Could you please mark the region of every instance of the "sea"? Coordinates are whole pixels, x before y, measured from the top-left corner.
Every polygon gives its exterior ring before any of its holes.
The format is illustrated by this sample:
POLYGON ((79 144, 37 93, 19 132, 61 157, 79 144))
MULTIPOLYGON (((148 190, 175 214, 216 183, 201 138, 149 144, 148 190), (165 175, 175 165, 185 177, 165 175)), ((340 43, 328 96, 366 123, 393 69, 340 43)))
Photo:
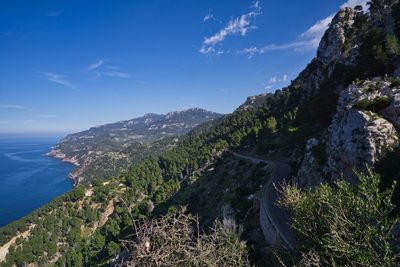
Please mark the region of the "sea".
POLYGON ((68 175, 74 167, 72 164, 66 163, 44 155, 61 138, 58 136, 32 136, 34 137, 22 136, 15 137, 9 136, 0 136, 0 227, 4 226, 11 222, 17 220, 49 202, 54 198, 63 194, 69 191, 73 188, 73 184, 68 175))

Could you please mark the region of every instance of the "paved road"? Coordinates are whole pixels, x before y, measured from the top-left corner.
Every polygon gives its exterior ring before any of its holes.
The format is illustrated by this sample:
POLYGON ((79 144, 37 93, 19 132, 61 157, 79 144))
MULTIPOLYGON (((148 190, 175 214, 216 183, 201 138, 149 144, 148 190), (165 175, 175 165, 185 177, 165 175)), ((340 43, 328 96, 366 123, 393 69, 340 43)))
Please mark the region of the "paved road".
POLYGON ((295 246, 295 241, 293 232, 288 223, 290 216, 287 211, 280 207, 276 203, 278 198, 280 194, 276 188, 283 183, 290 177, 290 165, 286 163, 277 161, 266 160, 252 157, 244 155, 231 151, 232 154, 238 157, 250 160, 255 163, 263 162, 269 164, 273 164, 274 168, 272 180, 271 178, 264 187, 262 196, 260 208, 260 213, 265 213, 271 222, 273 226, 281 238, 290 250, 295 246))

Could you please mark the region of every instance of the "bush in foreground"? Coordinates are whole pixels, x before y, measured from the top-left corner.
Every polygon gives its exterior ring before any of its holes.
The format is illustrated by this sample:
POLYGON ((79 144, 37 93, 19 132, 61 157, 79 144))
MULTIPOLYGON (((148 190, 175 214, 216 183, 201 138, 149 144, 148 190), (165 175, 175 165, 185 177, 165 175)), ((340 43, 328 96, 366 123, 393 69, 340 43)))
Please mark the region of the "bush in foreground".
POLYGON ((391 245, 393 240, 393 227, 398 221, 398 215, 392 215, 394 206, 391 201, 394 187, 383 192, 379 189, 380 177, 376 174, 370 173, 366 175, 359 175, 359 185, 354 185, 342 180, 336 182, 334 186, 323 184, 310 191, 302 191, 298 187, 289 185, 284 187, 280 204, 289 209, 293 215, 292 227, 299 235, 298 257, 293 262, 285 264, 303 266, 399 266, 399 257, 393 250, 391 245))
POLYGON ((128 242, 127 246, 130 253, 130 257, 125 264, 129 266, 250 266, 245 242, 240 241, 236 233, 236 225, 230 221, 226 221, 223 223, 216 221, 209 233, 201 233, 199 229, 199 223, 197 218, 189 214, 186 214, 184 208, 160 218, 140 222, 136 227, 135 241, 128 242))

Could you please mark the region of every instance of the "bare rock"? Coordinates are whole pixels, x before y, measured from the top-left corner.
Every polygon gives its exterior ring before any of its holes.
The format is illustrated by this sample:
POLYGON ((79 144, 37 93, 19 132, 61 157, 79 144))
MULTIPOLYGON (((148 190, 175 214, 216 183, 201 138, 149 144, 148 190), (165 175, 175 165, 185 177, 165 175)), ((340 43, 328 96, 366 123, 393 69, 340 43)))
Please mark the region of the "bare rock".
POLYGON ((320 43, 317 53, 317 58, 324 63, 327 64, 331 63, 333 61, 342 61, 344 47, 346 40, 347 33, 351 28, 353 24, 356 13, 352 8, 343 8, 336 15, 333 19, 329 28, 325 33, 320 43))
POLYGON ((355 105, 364 99, 372 101, 378 97, 386 96, 394 98, 393 90, 389 87, 389 83, 375 79, 375 81, 367 81, 360 83, 350 85, 347 89, 343 90, 339 99, 337 110, 329 129, 327 148, 327 153, 328 159, 325 171, 331 174, 332 178, 338 178, 342 176, 347 179, 352 181, 355 179, 354 170, 363 171, 372 166, 383 156, 385 152, 398 144, 398 139, 395 127, 400 125, 395 123, 398 115, 400 110, 394 106, 398 104, 395 100, 385 109, 379 114, 370 111, 357 109, 355 105))
POLYGON ((248 97, 246 100, 237 110, 247 110, 258 107, 266 103, 267 99, 271 97, 273 95, 269 93, 264 93, 266 94, 261 94, 253 96, 248 97))
POLYGON ((321 166, 318 166, 317 160, 312 150, 322 142, 315 138, 310 138, 307 142, 305 151, 302 163, 300 168, 296 177, 296 183, 302 188, 310 188, 317 185, 322 182, 323 182, 321 174, 319 170, 321 166))

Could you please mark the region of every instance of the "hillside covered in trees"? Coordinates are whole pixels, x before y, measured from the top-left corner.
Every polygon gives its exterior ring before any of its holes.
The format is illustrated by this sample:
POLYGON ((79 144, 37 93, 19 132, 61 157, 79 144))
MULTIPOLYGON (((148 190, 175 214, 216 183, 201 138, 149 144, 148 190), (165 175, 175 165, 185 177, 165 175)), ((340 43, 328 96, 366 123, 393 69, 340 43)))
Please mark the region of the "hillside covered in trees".
POLYGON ((97 179, 105 179, 116 176, 132 164, 138 162, 151 154, 158 154, 170 146, 174 146, 180 136, 185 134, 200 124, 220 118, 223 115, 217 113, 198 108, 193 108, 185 110, 172 112, 165 114, 156 114, 150 113, 137 118, 97 126, 84 131, 68 135, 53 146, 47 155, 75 164, 75 169, 71 172, 70 177, 76 183, 87 182, 89 183, 97 179))

